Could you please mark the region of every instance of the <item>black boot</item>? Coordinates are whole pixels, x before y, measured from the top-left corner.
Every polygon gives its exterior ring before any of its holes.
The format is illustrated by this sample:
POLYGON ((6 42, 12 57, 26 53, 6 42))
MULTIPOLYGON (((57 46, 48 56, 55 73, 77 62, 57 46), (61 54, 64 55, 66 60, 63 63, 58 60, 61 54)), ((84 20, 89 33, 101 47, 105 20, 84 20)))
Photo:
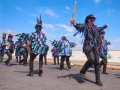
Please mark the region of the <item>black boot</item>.
POLYGON ((95 72, 96 80, 96 84, 99 86, 103 86, 103 85, 100 80, 100 75, 99 68, 99 64, 95 64, 95 72))
POLYGON ((24 60, 20 60, 19 63, 21 65, 23 61, 24 60))
POLYGON ((80 77, 83 79, 87 78, 85 76, 85 75, 86 74, 80 73, 80 77))
POLYGON ((64 70, 64 63, 62 61, 60 64, 60 70, 64 70))
POLYGON ((71 69, 70 62, 71 61, 67 61, 68 70, 69 69, 71 69))
POLYGON ((103 86, 102 82, 101 81, 97 81, 96 84, 99 86, 103 86))
POLYGON ((27 76, 33 76, 33 71, 30 71, 28 75, 27 73, 27 76))
POLYGON ((29 61, 29 70, 30 70, 29 74, 26 75, 28 76, 33 76, 33 61, 29 61))
POLYGON ((6 66, 7 64, 7 59, 5 62, 6 66))
POLYGON ((39 72, 38 76, 42 76, 43 71, 42 68, 43 61, 39 61, 39 72))
POLYGON ((39 70, 39 72, 38 76, 42 76, 43 70, 39 70))

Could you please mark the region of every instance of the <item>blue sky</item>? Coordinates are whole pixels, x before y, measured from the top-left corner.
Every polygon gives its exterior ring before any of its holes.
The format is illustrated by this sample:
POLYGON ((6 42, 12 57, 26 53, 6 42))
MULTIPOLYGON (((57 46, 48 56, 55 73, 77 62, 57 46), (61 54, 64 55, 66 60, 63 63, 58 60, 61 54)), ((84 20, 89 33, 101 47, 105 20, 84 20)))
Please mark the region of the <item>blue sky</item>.
MULTIPOLYGON (((50 49, 52 48, 50 43, 49 40, 49 39, 56 40, 60 40, 63 35, 66 36, 69 41, 73 42, 77 42, 78 37, 82 35, 81 34, 76 37, 73 37, 73 35, 76 31, 74 27, 72 26, 70 26, 70 20, 72 16, 73 11, 75 2, 75 0, 0 0, 0 39, 2 38, 2 34, 3 32, 14 33, 18 34, 19 33, 30 33, 35 31, 35 29, 34 27, 37 21, 36 22, 36 18, 40 16, 40 13, 43 23, 43 27, 42 32, 46 35, 47 39, 47 43, 50 47, 50 49)), ((109 50, 120 50, 120 32, 119 28, 120 24, 120 0, 77 0, 76 10, 75 11, 74 20, 78 23, 84 23, 84 21, 87 15, 92 14, 97 18, 95 22, 95 26, 96 24, 99 28, 100 27, 108 23, 109 27, 105 29, 106 34, 105 36, 106 40, 111 41, 112 41, 113 45, 108 46, 109 48, 109 50)), ((81 43, 82 37, 79 41, 79 44, 72 50, 82 50, 82 46, 83 46, 81 43)), ((18 37, 14 37, 13 40, 16 41, 18 37)))

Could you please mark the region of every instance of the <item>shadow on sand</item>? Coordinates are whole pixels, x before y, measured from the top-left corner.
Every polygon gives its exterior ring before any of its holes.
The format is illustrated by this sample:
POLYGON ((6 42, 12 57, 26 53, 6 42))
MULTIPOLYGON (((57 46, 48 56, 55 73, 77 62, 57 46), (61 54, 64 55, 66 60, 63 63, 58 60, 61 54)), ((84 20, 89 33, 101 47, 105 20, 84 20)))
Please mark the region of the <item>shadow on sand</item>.
MULTIPOLYGON (((25 73, 29 73, 29 71, 15 71, 13 72, 25 73)), ((33 70, 33 74, 38 74, 39 72, 38 68, 37 70, 33 70)))
POLYGON ((96 83, 92 81, 87 78, 87 77, 83 79, 81 78, 79 73, 75 73, 77 74, 71 74, 64 76, 59 76, 56 78, 64 78, 69 77, 71 81, 71 78, 75 79, 78 83, 84 83, 86 81, 90 82, 95 84, 96 83))
POLYGON ((120 74, 113 74, 118 77, 115 78, 120 78, 120 74))

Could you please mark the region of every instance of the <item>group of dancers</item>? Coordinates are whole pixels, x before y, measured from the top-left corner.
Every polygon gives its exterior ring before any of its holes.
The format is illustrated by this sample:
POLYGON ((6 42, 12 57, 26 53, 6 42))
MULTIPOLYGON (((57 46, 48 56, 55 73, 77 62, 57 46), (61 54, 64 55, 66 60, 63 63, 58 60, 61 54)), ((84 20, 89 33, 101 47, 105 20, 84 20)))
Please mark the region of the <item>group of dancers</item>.
MULTIPOLYGON (((14 50, 15 47, 16 49, 16 62, 18 62, 18 55, 19 57, 19 62, 21 65, 22 61, 24 66, 28 65, 27 64, 27 62, 28 52, 30 56, 29 65, 29 74, 26 75, 29 76, 33 76, 33 62, 37 55, 39 55, 39 71, 38 75, 41 76, 43 72, 43 67, 42 69, 43 61, 43 56, 45 59, 45 64, 47 64, 46 59, 47 52, 49 48, 49 47, 46 43, 47 38, 46 37, 44 33, 42 33, 42 25, 41 16, 40 14, 40 19, 37 18, 37 23, 35 27, 36 31, 29 34, 27 33, 16 34, 14 33, 8 35, 8 39, 6 41, 6 33, 3 33, 2 42, 0 42, 0 59, 3 60, 4 53, 5 54, 7 54, 8 58, 5 62, 6 65, 10 65, 10 61, 12 58, 12 54, 14 50), (17 41, 14 46, 12 39, 14 35, 18 37, 18 41, 17 41), (21 56, 23 56, 23 58, 21 61, 21 56)), ((93 14, 91 14, 87 16, 85 20, 85 23, 76 23, 73 18, 71 19, 70 20, 70 21, 76 29, 77 31, 78 32, 73 35, 75 36, 79 33, 83 33, 83 51, 85 54, 87 58, 87 60, 86 62, 80 71, 80 74, 81 78, 85 78, 85 74, 86 72, 92 64, 94 64, 96 80, 96 84, 100 86, 103 86, 102 82, 100 80, 100 72, 102 64, 103 66, 103 74, 110 74, 106 72, 107 60, 107 55, 108 49, 107 45, 111 45, 112 43, 107 41, 105 38, 105 33, 104 29, 108 27, 108 24, 107 24, 102 27, 98 27, 95 25, 94 24, 96 19, 94 15, 93 17, 93 14), (102 60, 100 63, 99 58, 102 58, 102 60)), ((50 42, 53 47, 51 51, 54 54, 52 54, 54 57, 54 63, 56 66, 56 57, 57 59, 57 63, 59 66, 59 56, 61 56, 60 65, 60 70, 63 70, 64 68, 64 62, 66 58, 66 61, 68 69, 71 69, 70 60, 69 60, 72 54, 72 48, 73 48, 79 43, 71 42, 64 36, 63 37, 62 35, 61 40, 53 40, 49 39, 50 42)))

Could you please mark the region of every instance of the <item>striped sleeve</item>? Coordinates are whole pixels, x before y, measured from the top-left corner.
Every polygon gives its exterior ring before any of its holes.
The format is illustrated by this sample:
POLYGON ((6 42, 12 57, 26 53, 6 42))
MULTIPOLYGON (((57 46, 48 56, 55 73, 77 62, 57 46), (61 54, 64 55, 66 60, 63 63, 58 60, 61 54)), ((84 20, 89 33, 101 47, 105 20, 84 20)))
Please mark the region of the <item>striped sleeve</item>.
POLYGON ((33 33, 29 34, 21 33, 23 34, 17 34, 17 36, 26 40, 31 40, 32 34, 33 33))
POLYGON ((69 43, 71 48, 74 48, 75 47, 75 43, 71 42, 69 43))

